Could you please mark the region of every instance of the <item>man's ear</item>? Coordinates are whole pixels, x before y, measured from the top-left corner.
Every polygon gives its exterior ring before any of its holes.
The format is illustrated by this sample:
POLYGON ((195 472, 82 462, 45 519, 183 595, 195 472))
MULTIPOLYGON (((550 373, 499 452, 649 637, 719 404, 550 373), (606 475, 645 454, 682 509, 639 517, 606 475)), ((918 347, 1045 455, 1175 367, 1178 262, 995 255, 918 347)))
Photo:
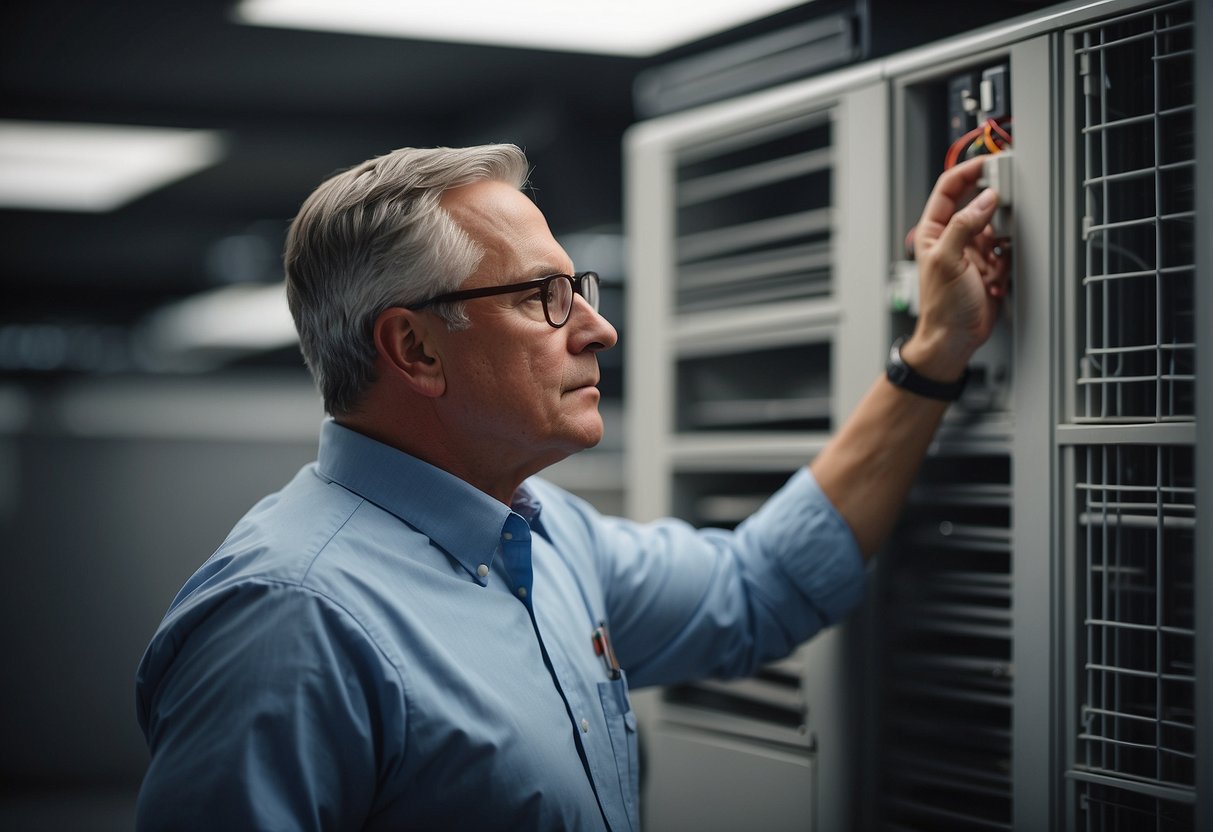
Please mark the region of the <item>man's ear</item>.
POLYGON ((393 307, 385 310, 375 320, 373 334, 380 371, 395 375, 417 393, 429 397, 440 397, 445 391, 445 377, 442 362, 435 349, 435 328, 441 326, 433 317, 414 310, 393 307))

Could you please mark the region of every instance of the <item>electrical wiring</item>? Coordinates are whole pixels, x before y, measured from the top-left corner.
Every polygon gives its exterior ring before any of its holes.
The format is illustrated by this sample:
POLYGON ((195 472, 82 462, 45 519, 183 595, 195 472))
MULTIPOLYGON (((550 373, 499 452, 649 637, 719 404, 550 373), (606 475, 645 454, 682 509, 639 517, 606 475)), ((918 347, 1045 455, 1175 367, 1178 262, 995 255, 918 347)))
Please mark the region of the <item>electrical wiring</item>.
POLYGON ((982 137, 983 144, 990 153, 998 153, 1002 149, 993 141, 992 132, 993 119, 986 121, 982 137))
POLYGON ((984 123, 963 134, 949 147, 945 159, 945 169, 955 166, 962 158, 969 159, 981 153, 1000 153, 1012 144, 1011 134, 1002 126, 1011 124, 1011 118, 1003 119, 987 119, 984 123))
POLYGON ((998 134, 1007 145, 1012 143, 1011 135, 1002 127, 1002 121, 1010 125, 1010 117, 1000 120, 989 120, 993 132, 998 134))
MULTIPOLYGON (((945 158, 945 170, 954 167, 961 159, 962 155, 965 160, 973 158, 981 154, 997 154, 1009 149, 1012 143, 1012 137, 1004 125, 1008 126, 1013 122, 1009 116, 997 119, 991 118, 957 138, 948 149, 945 158)), ((907 259, 914 259, 913 241, 915 228, 911 228, 904 238, 904 245, 907 259)))

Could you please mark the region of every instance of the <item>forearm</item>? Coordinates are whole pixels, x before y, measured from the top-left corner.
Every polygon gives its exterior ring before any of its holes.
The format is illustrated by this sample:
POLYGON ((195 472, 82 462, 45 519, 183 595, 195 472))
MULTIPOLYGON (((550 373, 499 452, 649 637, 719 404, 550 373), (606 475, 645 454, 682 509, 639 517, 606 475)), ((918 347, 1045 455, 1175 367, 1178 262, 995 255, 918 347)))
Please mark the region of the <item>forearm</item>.
MULTIPOLYGON (((960 379, 973 352, 988 338, 995 325, 1007 286, 1007 261, 994 252, 993 233, 988 224, 997 204, 997 195, 986 190, 957 212, 956 205, 977 180, 981 162, 974 160, 946 171, 938 180, 915 232, 915 250, 920 272, 921 311, 912 338, 900 349, 903 362, 921 377, 947 385, 960 379)), ((947 407, 947 402, 905 391, 884 378, 877 381, 839 431, 810 467, 820 486, 852 530, 866 556, 879 548, 893 527, 909 489, 947 407)))
POLYGON ((870 389, 842 427, 816 458, 810 467, 823 491, 852 530, 865 557, 875 552, 887 537, 896 521, 902 504, 948 404, 919 396, 895 387, 882 376, 870 389))

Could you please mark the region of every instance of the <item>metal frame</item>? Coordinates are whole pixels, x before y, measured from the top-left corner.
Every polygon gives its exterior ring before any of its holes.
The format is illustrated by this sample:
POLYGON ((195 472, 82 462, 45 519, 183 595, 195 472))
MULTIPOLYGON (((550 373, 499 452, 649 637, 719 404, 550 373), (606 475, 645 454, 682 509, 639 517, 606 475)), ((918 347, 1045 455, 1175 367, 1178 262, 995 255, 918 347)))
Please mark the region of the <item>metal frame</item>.
MULTIPOLYGON (((1213 662, 1213 370, 1213 338, 1209 335, 1213 306, 1213 234, 1200 234, 1197 239, 1196 260, 1196 309, 1206 317, 1196 327, 1198 381, 1196 392, 1196 411, 1199 421, 1195 448, 1197 524, 1195 578, 1196 588, 1196 631, 1195 654, 1197 678, 1196 745, 1195 785, 1197 794, 1195 829, 1213 829, 1213 662)), ((1213 77, 1213 3, 1196 2, 1195 9, 1196 136, 1208 136, 1213 128, 1213 91, 1206 86, 1213 77)), ((1207 142, 1197 144, 1196 201, 1197 218, 1204 218, 1206 228, 1213 215, 1213 155, 1207 142)))
POLYGON ((1049 490, 1040 484, 1058 481, 1050 433, 1056 413, 1057 381, 1053 371, 1056 345, 1054 316, 1059 285, 1052 279, 1059 267, 1056 237, 1061 178, 1058 131, 1053 129, 1059 108, 1052 81, 1056 74, 1056 39, 1049 34, 1016 45, 1011 51, 1011 88, 1016 118, 1013 181, 1015 209, 1013 324, 1014 410, 1012 479, 1015 545, 1012 567, 1014 620, 1012 638, 1016 682, 1013 694, 1013 820, 1018 830, 1053 829, 1060 812, 1055 776, 1062 750, 1058 741, 1060 657, 1055 636, 1061 616, 1060 559, 1047 554, 1057 552, 1057 511, 1049 490))

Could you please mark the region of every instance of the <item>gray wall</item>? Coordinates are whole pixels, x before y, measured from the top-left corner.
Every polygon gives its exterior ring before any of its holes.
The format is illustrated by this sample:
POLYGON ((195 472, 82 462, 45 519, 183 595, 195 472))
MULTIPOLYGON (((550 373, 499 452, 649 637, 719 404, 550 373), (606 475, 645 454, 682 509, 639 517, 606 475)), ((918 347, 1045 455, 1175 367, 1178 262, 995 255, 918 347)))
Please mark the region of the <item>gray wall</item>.
POLYGON ((176 591, 254 501, 276 488, 313 457, 322 408, 305 378, 73 382, 29 390, 6 389, 0 399, 0 536, 5 543, 0 585, 0 628, 7 646, 0 695, 0 829, 130 829, 134 799, 148 756, 134 716, 133 677, 143 649, 176 591))

